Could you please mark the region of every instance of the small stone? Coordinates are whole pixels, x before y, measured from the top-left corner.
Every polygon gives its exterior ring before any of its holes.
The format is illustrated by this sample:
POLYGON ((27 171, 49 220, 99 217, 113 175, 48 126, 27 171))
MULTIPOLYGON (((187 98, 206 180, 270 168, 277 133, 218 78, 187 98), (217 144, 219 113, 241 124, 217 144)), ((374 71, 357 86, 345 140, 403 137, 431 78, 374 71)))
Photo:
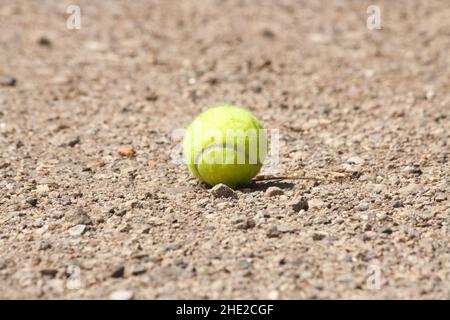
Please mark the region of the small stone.
POLYGON ((61 205, 66 206, 71 205, 72 203, 71 198, 68 196, 63 196, 59 201, 61 205))
POLYGON ((145 98, 147 101, 153 102, 158 100, 159 98, 158 94, 156 93, 152 93, 148 94, 145 98))
POLYGON ((35 228, 41 228, 45 225, 44 224, 43 220, 39 219, 37 219, 30 224, 35 228))
POLYGON ((280 295, 278 291, 274 290, 273 290, 269 292, 267 298, 270 300, 275 300, 279 299, 280 295))
POLYGON ((26 202, 32 206, 32 207, 36 207, 37 203, 38 203, 38 199, 35 197, 31 197, 27 199, 26 202))
POLYGON ((296 212, 300 212, 302 210, 306 211, 310 208, 309 207, 308 203, 306 199, 302 197, 302 198, 299 199, 294 201, 293 202, 291 205, 292 209, 296 212))
POLYGON ((151 229, 151 227, 149 226, 141 226, 140 230, 139 228, 138 231, 139 233, 144 234, 149 234, 149 233, 151 229))
POLYGON ((136 266, 132 268, 131 273, 134 277, 135 276, 141 275, 147 272, 147 269, 145 267, 141 266, 136 266))
POLYGON ((72 236, 81 236, 86 230, 87 226, 82 224, 72 227, 69 231, 69 234, 72 236))
POLYGON ((380 232, 381 233, 388 234, 392 234, 393 232, 393 230, 389 227, 385 227, 381 229, 380 232))
POLYGON ((71 78, 67 76, 61 75, 56 75, 56 76, 51 78, 50 83, 56 85, 62 85, 69 84, 71 82, 71 78))
POLYGON ((377 183, 372 183, 367 185, 367 191, 368 189, 371 193, 380 194, 387 189, 386 185, 377 183))
POLYGON ((227 208, 229 206, 229 202, 227 201, 223 201, 225 202, 221 202, 217 204, 217 208, 222 211, 223 210, 227 208))
POLYGON ((179 249, 183 246, 181 244, 177 243, 173 243, 171 244, 166 247, 166 251, 174 251, 179 249))
POLYGON ((363 158, 356 156, 352 156, 354 157, 350 157, 347 161, 348 165, 349 164, 359 165, 364 163, 364 159, 361 159, 363 158))
POLYGON ((245 221, 246 217, 245 215, 238 215, 234 217, 231 220, 231 221, 233 224, 237 224, 241 223, 245 221))
POLYGON ((258 211, 255 216, 256 219, 264 221, 265 219, 270 218, 270 214, 267 211, 263 210, 262 211, 258 211))
POLYGON ((425 98, 428 100, 432 100, 435 96, 435 92, 432 90, 427 90, 425 94, 425 98))
POLYGON ((14 77, 6 75, 2 75, 4 76, 0 76, 0 86, 8 86, 12 87, 16 85, 17 81, 14 77))
POLYGON ((270 187, 266 190, 265 194, 267 197, 271 197, 281 195, 285 194, 284 193, 284 192, 281 188, 277 187, 270 187))
POLYGON ((418 176, 422 175, 423 172, 422 171, 418 165, 414 165, 405 168, 404 171, 408 172, 408 173, 413 175, 418 176))
POLYGON ((47 47, 51 47, 52 43, 50 39, 44 36, 43 36, 39 38, 37 42, 39 45, 47 47))
POLYGON ((436 195, 435 200, 437 202, 442 202, 446 200, 447 200, 447 196, 443 193, 440 193, 436 195))
POLYGON ((131 229, 132 231, 132 226, 130 224, 126 223, 125 223, 121 225, 120 225, 118 229, 120 233, 121 232, 124 233, 128 233, 131 229))
POLYGON ((42 184, 44 185, 38 185, 36 188, 36 192, 41 195, 44 195, 49 193, 50 189, 48 185, 46 184, 42 184))
POLYGON ((73 147, 78 144, 80 143, 80 139, 78 136, 68 141, 67 144, 69 147, 73 147))
POLYGON ((353 171, 351 175, 352 178, 355 179, 359 179, 363 174, 362 172, 358 171, 353 171))
POLYGON ((255 223, 254 219, 250 218, 246 218, 241 222, 237 223, 236 226, 237 229, 242 229, 244 230, 249 229, 255 227, 256 223, 255 223))
POLYGON ((262 36, 266 38, 272 39, 275 38, 275 34, 272 30, 268 29, 263 29, 261 32, 262 36))
POLYGON ((17 216, 19 217, 23 217, 27 215, 26 212, 17 212, 17 216))
POLYGON ((212 224, 208 224, 205 226, 205 230, 212 231, 216 229, 216 227, 212 224))
POLYGON ((243 259, 241 260, 239 260, 237 264, 240 269, 249 269, 252 265, 250 261, 243 259))
POLYGON ((280 224, 277 228, 279 232, 284 233, 290 233, 295 231, 296 229, 292 225, 286 224, 280 224))
POLYGON ((151 159, 147 161, 147 165, 151 168, 155 168, 157 164, 157 161, 156 161, 152 159, 151 159))
POLYGON ((123 205, 121 205, 120 208, 117 208, 113 211, 114 215, 121 217, 125 215, 126 215, 127 211, 126 207, 123 205))
POLYGON ((326 236, 325 234, 321 233, 319 233, 315 232, 314 234, 313 232, 312 239, 315 241, 319 241, 325 238, 326 236))
POLYGON ((182 259, 176 259, 174 262, 175 265, 182 268, 186 268, 188 265, 188 263, 182 259))
POLYGON ((122 278, 124 276, 125 268, 122 264, 121 266, 119 266, 115 268, 114 269, 111 274, 111 277, 114 278, 122 278))
POLYGON ((393 203, 393 208, 399 208, 404 207, 404 204, 400 201, 398 200, 393 203))
POLYGON ((114 300, 130 300, 133 298, 134 294, 132 291, 128 290, 116 290, 110 294, 109 299, 114 300))
POLYGON ((122 157, 133 158, 135 155, 135 151, 133 147, 131 146, 124 146, 118 149, 119 156, 120 154, 122 157))
POLYGON ((54 278, 58 272, 56 269, 43 269, 41 270, 40 271, 41 275, 43 276, 47 276, 51 278, 54 278))
POLYGON ((325 202, 318 198, 314 198, 308 201, 308 209, 311 208, 321 208, 325 206, 325 202))
POLYGON ((0 169, 8 168, 10 165, 10 163, 5 162, 1 162, 3 163, 0 163, 0 169))
POLYGON ((330 37, 322 33, 311 33, 308 38, 311 42, 321 44, 326 44, 330 42, 330 37))
POLYGON ((358 205, 355 209, 359 211, 367 211, 369 208, 369 204, 367 203, 362 203, 358 205))
POLYGON ((137 200, 132 200, 125 202, 121 208, 126 209, 128 211, 132 209, 137 208, 140 206, 140 202, 137 200))
POLYGON ((423 187, 421 185, 414 183, 410 183, 409 185, 405 187, 400 189, 399 192, 404 195, 412 195, 417 194, 423 191, 423 187))
POLYGON ((442 164, 444 164, 448 163, 448 161, 450 157, 450 153, 444 153, 440 155, 439 156, 438 162, 442 164))
POLYGON ((46 241, 42 241, 39 246, 39 250, 42 250, 43 251, 51 248, 52 247, 50 243, 46 241))
POLYGON ((365 224, 363 228, 364 231, 371 231, 373 228, 373 224, 370 222, 369 222, 365 224))
POLYGON ((211 189, 211 194, 216 198, 237 198, 237 196, 234 190, 233 190, 229 187, 223 184, 218 184, 211 189))
POLYGON ((61 211, 54 211, 51 213, 51 217, 56 220, 58 220, 64 217, 64 213, 61 211))
POLYGON ((266 237, 272 238, 279 237, 280 233, 280 232, 277 227, 278 226, 271 226, 268 230, 266 235, 268 236, 266 237))
POLYGON ((71 225, 69 226, 80 225, 91 225, 92 221, 88 215, 86 214, 82 208, 77 208, 79 209, 72 210, 65 214, 65 221, 69 223, 71 225))

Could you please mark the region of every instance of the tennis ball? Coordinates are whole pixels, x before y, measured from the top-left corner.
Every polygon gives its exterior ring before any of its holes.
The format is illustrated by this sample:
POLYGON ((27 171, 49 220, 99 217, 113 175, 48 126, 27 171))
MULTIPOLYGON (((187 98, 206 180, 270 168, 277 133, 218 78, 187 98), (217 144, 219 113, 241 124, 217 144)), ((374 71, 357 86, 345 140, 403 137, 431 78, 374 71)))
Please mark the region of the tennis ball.
POLYGON ((184 154, 189 171, 200 180, 211 186, 222 183, 232 187, 237 187, 247 184, 260 170, 267 153, 267 135, 258 120, 248 111, 239 107, 228 105, 222 105, 210 109, 199 115, 187 128, 183 143, 184 154))

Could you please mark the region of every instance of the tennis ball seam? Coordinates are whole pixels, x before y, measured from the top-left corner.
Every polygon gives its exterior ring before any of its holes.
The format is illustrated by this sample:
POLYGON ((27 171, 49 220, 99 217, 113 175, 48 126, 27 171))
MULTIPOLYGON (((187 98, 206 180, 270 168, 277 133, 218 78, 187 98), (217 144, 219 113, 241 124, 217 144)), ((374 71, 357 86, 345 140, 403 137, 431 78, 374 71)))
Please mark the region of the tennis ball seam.
MULTIPOLYGON (((238 146, 231 145, 225 144, 213 144, 209 146, 208 145, 205 149, 204 147, 201 152, 196 156, 194 165, 194 169, 198 176, 202 178, 203 178, 198 167, 204 154, 216 148, 223 150, 224 149, 228 150, 232 150, 236 152, 238 152, 245 157, 247 154, 238 146)), ((248 155, 249 157, 249 163, 244 165, 250 165, 260 167, 263 165, 259 162, 259 158, 254 164, 253 158, 251 158, 250 159, 251 155, 248 155)))

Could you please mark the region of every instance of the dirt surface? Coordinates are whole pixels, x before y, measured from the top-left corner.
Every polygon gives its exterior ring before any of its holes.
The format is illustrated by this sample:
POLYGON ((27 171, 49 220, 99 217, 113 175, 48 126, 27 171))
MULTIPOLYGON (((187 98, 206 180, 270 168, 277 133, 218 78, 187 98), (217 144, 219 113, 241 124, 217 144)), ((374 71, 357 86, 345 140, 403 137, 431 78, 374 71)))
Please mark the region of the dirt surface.
POLYGON ((0 298, 113 298, 117 299, 218 298, 385 298, 450 299, 449 201, 450 181, 450 7, 448 1, 376 1, 381 8, 382 30, 369 30, 366 25, 368 1, 225 1, 201 0, 179 1, 76 1, 81 8, 81 29, 66 29, 68 1, 0 1, 0 298), (300 181, 258 182, 236 191, 230 198, 219 198, 189 175, 184 165, 173 163, 181 140, 173 136, 174 130, 185 127, 198 113, 222 101, 248 107, 267 128, 280 130, 280 175, 303 175, 336 179, 328 182, 300 181))

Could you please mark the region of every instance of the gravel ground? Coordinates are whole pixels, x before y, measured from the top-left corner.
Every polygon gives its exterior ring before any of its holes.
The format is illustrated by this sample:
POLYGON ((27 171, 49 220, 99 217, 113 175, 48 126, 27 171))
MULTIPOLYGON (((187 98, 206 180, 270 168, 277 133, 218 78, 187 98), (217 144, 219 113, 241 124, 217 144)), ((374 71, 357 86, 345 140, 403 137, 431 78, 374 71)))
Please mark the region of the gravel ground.
POLYGON ((447 0, 413 1, 376 1, 381 8, 382 30, 369 30, 366 25, 368 1, 229 0, 143 1, 76 1, 81 8, 81 29, 66 29, 68 1, 0 1, 0 299, 37 298, 187 299, 236 298, 280 299, 329 298, 450 299, 450 174, 450 6, 447 0), (173 135, 202 111, 222 101, 248 107, 268 129, 280 130, 279 175, 323 177, 329 181, 298 181, 258 182, 233 192, 213 192, 190 177, 185 167, 172 161, 179 153, 180 138, 173 135))

